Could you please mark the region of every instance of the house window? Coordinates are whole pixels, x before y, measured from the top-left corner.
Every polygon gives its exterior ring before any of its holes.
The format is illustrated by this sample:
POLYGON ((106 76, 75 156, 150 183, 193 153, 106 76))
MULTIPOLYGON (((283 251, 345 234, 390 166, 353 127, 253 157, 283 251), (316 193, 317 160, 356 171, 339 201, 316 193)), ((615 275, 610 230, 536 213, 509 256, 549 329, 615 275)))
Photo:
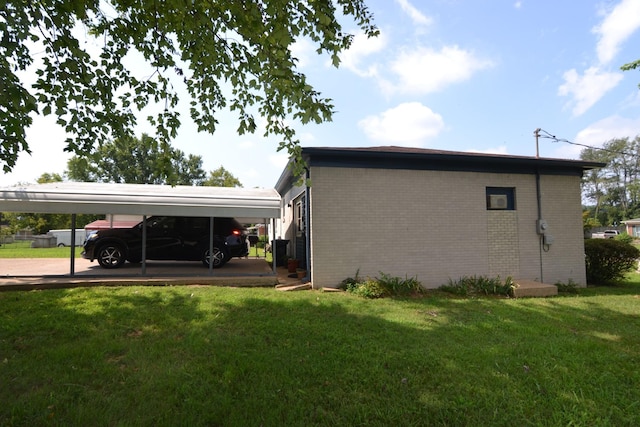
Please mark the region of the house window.
POLYGON ((305 223, 304 219, 305 213, 305 199, 303 195, 295 204, 294 218, 296 225, 296 233, 299 237, 305 230, 305 223))
POLYGON ((511 187, 486 187, 486 206, 487 210, 516 210, 515 199, 515 188, 511 187))

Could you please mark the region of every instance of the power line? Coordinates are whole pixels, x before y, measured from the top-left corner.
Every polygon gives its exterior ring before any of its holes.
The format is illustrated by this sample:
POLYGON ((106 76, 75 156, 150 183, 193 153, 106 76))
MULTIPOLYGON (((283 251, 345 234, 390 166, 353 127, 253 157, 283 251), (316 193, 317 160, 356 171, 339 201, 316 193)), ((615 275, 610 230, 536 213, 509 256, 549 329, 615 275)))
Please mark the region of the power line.
POLYGON ((584 147, 590 149, 598 150, 608 152, 615 154, 620 154, 630 156, 634 156, 634 154, 622 151, 618 151, 600 147, 591 146, 584 144, 573 142, 566 139, 555 137, 557 136, 553 135, 545 130, 539 128, 533 133, 538 137, 547 139, 551 139, 554 142, 563 142, 568 144, 573 145, 584 147), (540 132, 544 132, 544 135, 541 135, 540 132))

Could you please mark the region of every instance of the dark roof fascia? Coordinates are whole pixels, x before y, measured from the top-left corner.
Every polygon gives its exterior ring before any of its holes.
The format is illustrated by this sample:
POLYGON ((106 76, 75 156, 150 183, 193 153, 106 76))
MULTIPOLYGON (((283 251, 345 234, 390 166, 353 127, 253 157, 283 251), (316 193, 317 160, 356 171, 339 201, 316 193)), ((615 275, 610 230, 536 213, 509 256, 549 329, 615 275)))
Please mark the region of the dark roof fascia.
POLYGON ((291 166, 291 159, 285 167, 274 187, 274 188, 280 195, 282 198, 286 193, 287 191, 296 185, 297 178, 293 176, 291 166))
POLYGON ((512 156, 493 155, 457 152, 428 151, 416 152, 399 152, 379 150, 347 149, 336 149, 311 147, 303 149, 303 156, 310 167, 370 168, 389 169, 424 170, 477 172, 531 174, 539 173, 544 174, 582 176, 583 171, 606 166, 605 163, 574 160, 512 156))

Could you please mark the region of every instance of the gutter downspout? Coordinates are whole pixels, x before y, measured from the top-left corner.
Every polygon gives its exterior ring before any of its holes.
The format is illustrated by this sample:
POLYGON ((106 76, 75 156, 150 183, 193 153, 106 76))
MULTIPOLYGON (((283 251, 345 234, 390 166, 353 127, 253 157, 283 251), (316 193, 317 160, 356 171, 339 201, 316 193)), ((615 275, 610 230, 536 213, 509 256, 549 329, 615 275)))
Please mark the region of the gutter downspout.
MULTIPOLYGON (((538 213, 537 224, 539 224, 542 220, 541 190, 540 181, 540 174, 539 167, 536 167, 536 187, 537 207, 538 213)), ((540 230, 536 230, 539 234, 539 249, 540 271, 540 282, 544 284, 543 269, 543 262, 544 240, 544 235, 539 233, 540 230)), ((539 140, 541 128, 537 128, 534 132, 535 141, 536 145, 536 159, 539 159, 539 140)))
POLYGON ((305 167, 306 174, 305 175, 305 234, 306 236, 305 241, 306 263, 307 269, 307 273, 304 279, 307 283, 311 281, 311 272, 312 268, 311 259, 311 247, 310 243, 311 233, 311 228, 310 224, 311 220, 310 215, 310 206, 311 202, 310 195, 310 187, 308 183, 310 178, 310 171, 308 167, 305 167))
MULTIPOLYGON (((536 168, 536 191, 537 203, 538 217, 538 221, 542 221, 541 189, 540 182, 540 173, 538 168, 536 168)), ((540 271, 540 283, 544 283, 543 268, 543 240, 544 236, 542 234, 538 234, 539 240, 539 249, 540 271)))

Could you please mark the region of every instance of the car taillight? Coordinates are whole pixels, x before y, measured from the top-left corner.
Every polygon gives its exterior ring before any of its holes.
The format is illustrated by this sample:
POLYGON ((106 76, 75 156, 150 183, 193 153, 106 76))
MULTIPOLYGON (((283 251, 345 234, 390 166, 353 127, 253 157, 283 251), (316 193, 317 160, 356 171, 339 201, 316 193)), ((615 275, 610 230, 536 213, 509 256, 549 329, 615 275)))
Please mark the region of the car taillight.
POLYGON ((241 231, 239 230, 235 230, 235 228, 232 232, 232 234, 237 236, 241 235, 241 231))

